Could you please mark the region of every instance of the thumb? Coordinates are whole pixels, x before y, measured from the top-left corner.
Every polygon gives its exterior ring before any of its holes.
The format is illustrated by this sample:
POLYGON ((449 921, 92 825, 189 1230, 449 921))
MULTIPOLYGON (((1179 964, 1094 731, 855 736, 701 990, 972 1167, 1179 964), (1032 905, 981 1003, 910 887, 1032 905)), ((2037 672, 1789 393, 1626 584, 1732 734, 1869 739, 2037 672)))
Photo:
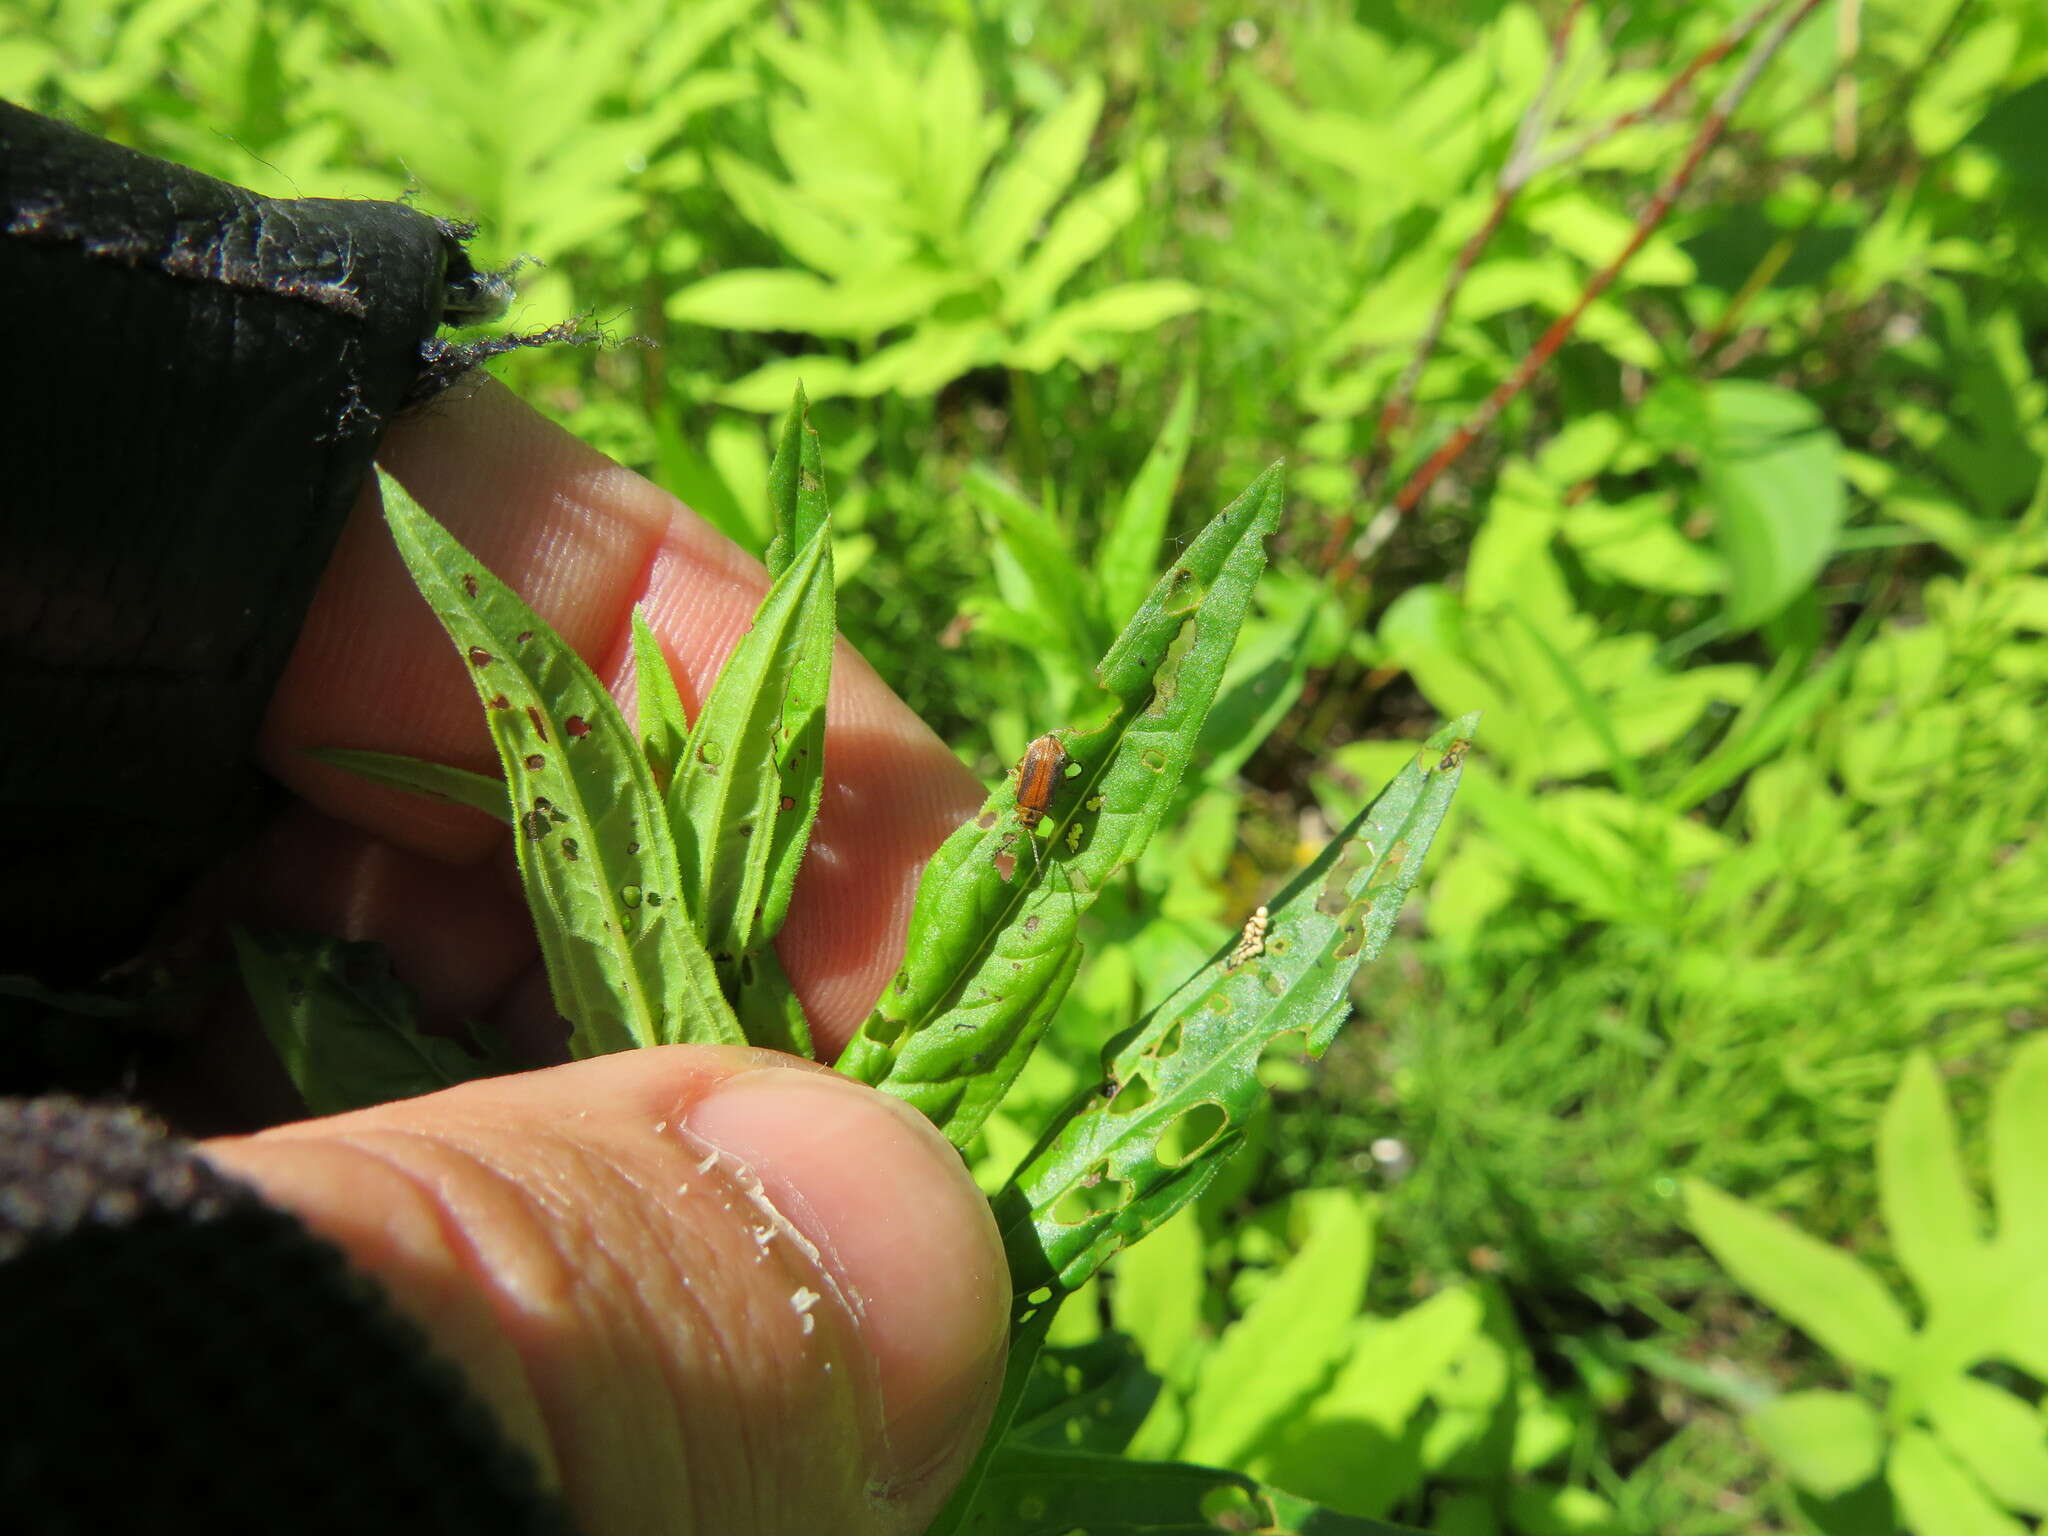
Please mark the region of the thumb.
POLYGON ((206 1155, 343 1248, 465 1373, 510 1436, 526 1448, 588 1536, 662 1529, 730 1533, 922 1531, 979 1445, 1000 1382, 1008 1280, 992 1216, 953 1148, 912 1109, 817 1067, 763 1050, 678 1046, 603 1057, 206 1145, 206 1155))

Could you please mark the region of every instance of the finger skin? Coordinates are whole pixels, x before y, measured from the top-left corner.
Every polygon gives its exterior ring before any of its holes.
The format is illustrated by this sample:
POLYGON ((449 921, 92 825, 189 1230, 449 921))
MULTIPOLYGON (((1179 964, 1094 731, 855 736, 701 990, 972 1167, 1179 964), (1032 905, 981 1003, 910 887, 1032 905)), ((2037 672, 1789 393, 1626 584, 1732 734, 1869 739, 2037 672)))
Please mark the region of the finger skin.
MULTIPOLYGON (((686 708, 695 709, 769 586, 761 566, 669 495, 550 424, 500 386, 487 381, 433 403, 392 430, 380 458, 432 515, 520 594, 622 695, 629 693, 630 609, 642 603, 673 667, 686 708)), ((369 485, 354 509, 273 702, 260 745, 266 767, 320 811, 375 841, 451 863, 477 863, 505 850, 505 831, 483 816, 375 786, 304 756, 307 747, 340 746, 402 753, 489 772, 496 760, 465 668, 403 570, 369 485)), ((827 714, 825 797, 778 949, 823 1047, 837 1049, 897 968, 917 876, 942 838, 981 803, 983 788, 843 639, 837 647, 827 714)), ((328 902, 351 908, 361 938, 402 927, 376 900, 351 893, 328 902)), ((500 941, 509 949, 530 942, 509 928, 500 941)), ((292 878, 317 881, 323 874, 300 865, 292 878)))
POLYGON ((827 1531, 893 1536, 924 1530, 977 1447, 1000 1384, 1008 1276, 991 1214, 954 1150, 912 1110, 807 1062, 747 1049, 668 1046, 461 1086, 439 1094, 205 1145, 206 1154, 341 1246, 461 1369, 591 1536, 665 1530, 770 1536, 827 1531))

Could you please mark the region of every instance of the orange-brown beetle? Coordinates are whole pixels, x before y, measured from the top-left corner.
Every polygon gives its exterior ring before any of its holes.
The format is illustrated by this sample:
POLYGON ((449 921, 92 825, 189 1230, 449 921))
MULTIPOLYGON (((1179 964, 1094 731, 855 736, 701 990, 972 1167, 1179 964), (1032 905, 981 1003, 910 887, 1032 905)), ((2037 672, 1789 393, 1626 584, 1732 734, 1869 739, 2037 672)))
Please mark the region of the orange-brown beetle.
POLYGON ((1031 742, 1018 766, 1015 800, 1019 825, 1027 831, 1035 829, 1050 804, 1063 778, 1069 758, 1064 746, 1054 734, 1045 734, 1031 742))

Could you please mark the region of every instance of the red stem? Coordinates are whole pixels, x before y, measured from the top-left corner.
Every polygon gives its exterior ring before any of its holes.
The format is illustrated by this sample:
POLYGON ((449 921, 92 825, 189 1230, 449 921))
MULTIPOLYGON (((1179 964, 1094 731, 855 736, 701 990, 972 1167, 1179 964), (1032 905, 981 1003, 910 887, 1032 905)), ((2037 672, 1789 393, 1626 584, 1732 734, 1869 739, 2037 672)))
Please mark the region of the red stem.
MULTIPOLYGON (((1716 101, 1678 168, 1644 209, 1622 250, 1591 280, 1568 312, 1556 319, 1514 369, 1402 485, 1391 503, 1397 515, 1411 511, 1440 477, 1494 421, 1568 339, 1586 310, 1604 293, 1661 224, 1768 63, 1795 29, 1822 1, 1800 0, 1750 55, 1740 72, 1716 101)), ((1356 573, 1357 557, 1347 555, 1332 573, 1334 583, 1341 587, 1356 573)))

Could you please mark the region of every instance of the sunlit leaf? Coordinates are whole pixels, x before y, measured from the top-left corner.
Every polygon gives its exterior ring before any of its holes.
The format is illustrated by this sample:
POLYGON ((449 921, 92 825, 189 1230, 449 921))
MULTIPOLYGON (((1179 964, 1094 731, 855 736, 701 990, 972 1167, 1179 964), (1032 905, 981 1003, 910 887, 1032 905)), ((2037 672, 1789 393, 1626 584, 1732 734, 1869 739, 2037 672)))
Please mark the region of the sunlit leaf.
POLYGON ((1065 194, 1077 174, 1103 103, 1103 91, 1099 81, 1088 77, 1077 84, 1029 133, 988 184, 974 219, 971 244, 986 272, 1001 272, 1013 265, 1041 219, 1065 194))
POLYGON ((1745 1418, 1744 1425, 1799 1487, 1823 1497, 1833 1497, 1861 1484, 1876 1473, 1883 1459, 1884 1434, 1876 1411, 1862 1398, 1841 1391, 1804 1391, 1777 1396, 1745 1418))
POLYGON ((1197 399, 1197 384, 1192 374, 1183 379, 1164 425, 1106 527, 1094 561, 1103 613, 1112 622, 1141 602, 1156 570, 1174 494, 1191 446, 1197 399))
POLYGON ((1926 1394, 1927 1416, 1944 1445, 2007 1507, 2037 1515, 2048 1514, 2048 1425, 2038 1408, 1993 1383, 1958 1373, 1926 1394))
POLYGON ((1924 1052, 1916 1052, 1907 1062, 1887 1104, 1878 1139, 1879 1188, 1883 1213, 1894 1251, 1921 1296, 1931 1303, 1950 1289, 1957 1275, 1970 1273, 1984 1262, 1981 1218, 1961 1163, 1952 1115, 1932 1059, 1924 1052))
POLYGON ((1687 1180, 1684 1189, 1688 1223, 1720 1263, 1747 1290, 1847 1363, 1885 1374, 1897 1374, 1906 1362, 1911 1336, 1907 1318, 1883 1283, 1855 1257, 1700 1181, 1687 1180))
POLYGON ((665 792, 682 757, 690 726, 673 675, 659 641, 647 623, 639 605, 634 606, 631 619, 636 706, 642 745, 658 788, 665 792))
POLYGON ((1308 1226, 1302 1249, 1273 1275, 1242 1317, 1225 1329, 1205 1358, 1187 1403, 1188 1423, 1180 1453, 1195 1461, 1236 1466, 1260 1448, 1264 1437, 1288 1415, 1298 1411, 1329 1378, 1361 1304, 1372 1251, 1371 1210, 1360 1197, 1347 1190, 1319 1190, 1295 1197, 1308 1226))
POLYGON ((1476 721, 1468 717, 1440 731, 1300 876, 1270 902, 1262 949, 1233 966, 1235 946, 1219 954, 1106 1053, 1104 1086, 1050 1132, 997 1205, 1014 1276, 1025 1286, 1051 1278, 1067 1288, 1078 1286, 1117 1248, 1142 1236, 1194 1197, 1235 1147, 1264 1093, 1257 1076, 1258 1060, 1277 1037, 1299 1031, 1310 1054, 1320 1054, 1348 1015, 1351 979, 1384 945, 1453 796, 1476 721))
POLYGON ((426 514, 396 480, 380 471, 386 520, 413 579, 461 653, 484 708, 517 814, 513 842, 557 1008, 572 1025, 571 1050, 580 1056, 652 1044, 743 1042, 685 905, 679 868, 663 805, 639 742, 602 683, 552 629, 426 514))
POLYGON ((925 871, 913 912, 901 970, 839 1060, 840 1070, 907 1099, 958 1143, 966 1142, 1007 1090, 1042 1031, 1078 960, 1074 936, 1081 914, 1113 875, 1135 859, 1170 804, 1193 750, 1265 558, 1264 540, 1279 519, 1282 481, 1276 465, 1211 522, 1169 570, 1097 668, 1103 691, 1096 708, 1058 734, 1070 763, 1036 837, 1020 825, 1013 786, 1005 784, 941 847, 925 871))
MULTIPOLYGON (((778 848, 775 830, 785 808, 807 834, 807 812, 816 806, 816 763, 805 759, 802 803, 785 787, 777 769, 783 749, 804 725, 805 739, 791 751, 816 753, 816 736, 807 729, 812 716, 822 717, 822 687, 811 688, 828 674, 832 629, 832 582, 829 527, 821 523, 777 579, 702 703, 667 794, 668 819, 675 830, 681 885, 730 997, 737 994, 752 955, 762 947, 772 877, 783 876, 780 900, 784 908, 803 843, 785 840, 778 848), (803 714, 794 720, 788 713, 801 676, 803 714)), ((754 1043, 799 1050, 798 1042, 778 1038, 754 1043)))
POLYGON ((1906 1527, 1919 1536, 2026 1536, 2026 1526, 2000 1509, 1982 1487, 1928 1433, 1910 1428, 1896 1440, 1887 1463, 1887 1477, 1906 1527))

